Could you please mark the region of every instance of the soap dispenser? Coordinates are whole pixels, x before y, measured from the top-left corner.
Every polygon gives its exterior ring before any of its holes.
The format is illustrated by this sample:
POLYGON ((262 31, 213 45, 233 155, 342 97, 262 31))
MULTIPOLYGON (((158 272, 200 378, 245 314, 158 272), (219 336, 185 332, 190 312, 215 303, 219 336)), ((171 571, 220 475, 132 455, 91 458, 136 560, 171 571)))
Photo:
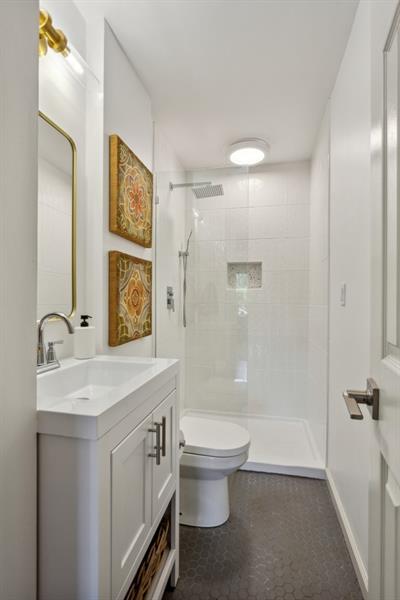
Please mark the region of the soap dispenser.
POLYGON ((89 315, 81 315, 81 322, 79 327, 75 327, 74 342, 74 356, 78 359, 87 359, 95 357, 95 326, 90 326, 88 320, 93 318, 89 315))

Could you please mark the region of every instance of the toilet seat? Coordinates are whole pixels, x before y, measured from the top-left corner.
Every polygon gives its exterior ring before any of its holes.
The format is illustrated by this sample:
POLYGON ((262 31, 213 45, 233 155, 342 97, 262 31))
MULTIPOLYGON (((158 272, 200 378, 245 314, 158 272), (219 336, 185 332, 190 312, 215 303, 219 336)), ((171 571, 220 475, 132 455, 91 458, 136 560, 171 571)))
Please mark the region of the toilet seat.
POLYGON ((240 455, 244 453, 248 450, 250 443, 250 437, 248 431, 242 427, 233 423, 206 418, 185 416, 181 420, 181 426, 186 442, 184 450, 184 454, 188 454, 213 457, 215 458, 232 457, 240 455))

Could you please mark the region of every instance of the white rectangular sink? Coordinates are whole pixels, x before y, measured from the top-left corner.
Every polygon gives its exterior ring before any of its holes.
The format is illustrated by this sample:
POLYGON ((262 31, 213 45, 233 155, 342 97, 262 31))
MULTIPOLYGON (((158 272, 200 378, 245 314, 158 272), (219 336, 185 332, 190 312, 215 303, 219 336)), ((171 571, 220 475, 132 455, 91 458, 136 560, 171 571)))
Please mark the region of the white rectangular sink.
POLYGON ((166 379, 171 379, 178 370, 178 361, 171 359, 98 356, 93 359, 85 360, 67 359, 61 362, 61 368, 37 376, 37 392, 38 432, 97 439, 112 427, 118 421, 142 403, 146 397, 146 390, 150 385, 153 389, 161 386, 166 379))
POLYGON ((152 367, 154 363, 137 363, 105 360, 99 359, 93 360, 77 361, 57 370, 38 376, 37 387, 38 399, 42 400, 46 398, 58 402, 59 398, 68 400, 79 399, 91 400, 102 397, 114 388, 131 380, 152 367))

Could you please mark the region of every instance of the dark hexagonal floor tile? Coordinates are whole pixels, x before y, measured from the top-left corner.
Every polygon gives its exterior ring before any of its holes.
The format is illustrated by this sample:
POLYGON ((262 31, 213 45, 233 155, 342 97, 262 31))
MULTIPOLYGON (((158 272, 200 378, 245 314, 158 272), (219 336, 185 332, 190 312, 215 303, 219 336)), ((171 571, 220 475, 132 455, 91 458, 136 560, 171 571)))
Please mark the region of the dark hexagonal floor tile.
POLYGON ((231 514, 227 523, 218 528, 208 529, 181 527, 181 575, 176 590, 167 590, 163 600, 362 600, 362 596, 337 518, 329 494, 326 482, 312 479, 240 471, 232 476, 230 483, 231 505, 231 514))

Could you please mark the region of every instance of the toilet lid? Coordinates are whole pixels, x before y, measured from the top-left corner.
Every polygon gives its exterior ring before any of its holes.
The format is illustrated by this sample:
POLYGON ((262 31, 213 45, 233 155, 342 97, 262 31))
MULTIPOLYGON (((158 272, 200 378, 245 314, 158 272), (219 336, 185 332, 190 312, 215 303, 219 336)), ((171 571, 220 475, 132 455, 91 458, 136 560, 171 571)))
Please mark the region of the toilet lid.
POLYGON ((248 431, 240 426, 229 422, 197 417, 184 416, 181 421, 181 430, 183 431, 186 443, 184 452, 187 453, 217 457, 222 457, 237 456, 248 449, 250 442, 250 437, 248 431))

